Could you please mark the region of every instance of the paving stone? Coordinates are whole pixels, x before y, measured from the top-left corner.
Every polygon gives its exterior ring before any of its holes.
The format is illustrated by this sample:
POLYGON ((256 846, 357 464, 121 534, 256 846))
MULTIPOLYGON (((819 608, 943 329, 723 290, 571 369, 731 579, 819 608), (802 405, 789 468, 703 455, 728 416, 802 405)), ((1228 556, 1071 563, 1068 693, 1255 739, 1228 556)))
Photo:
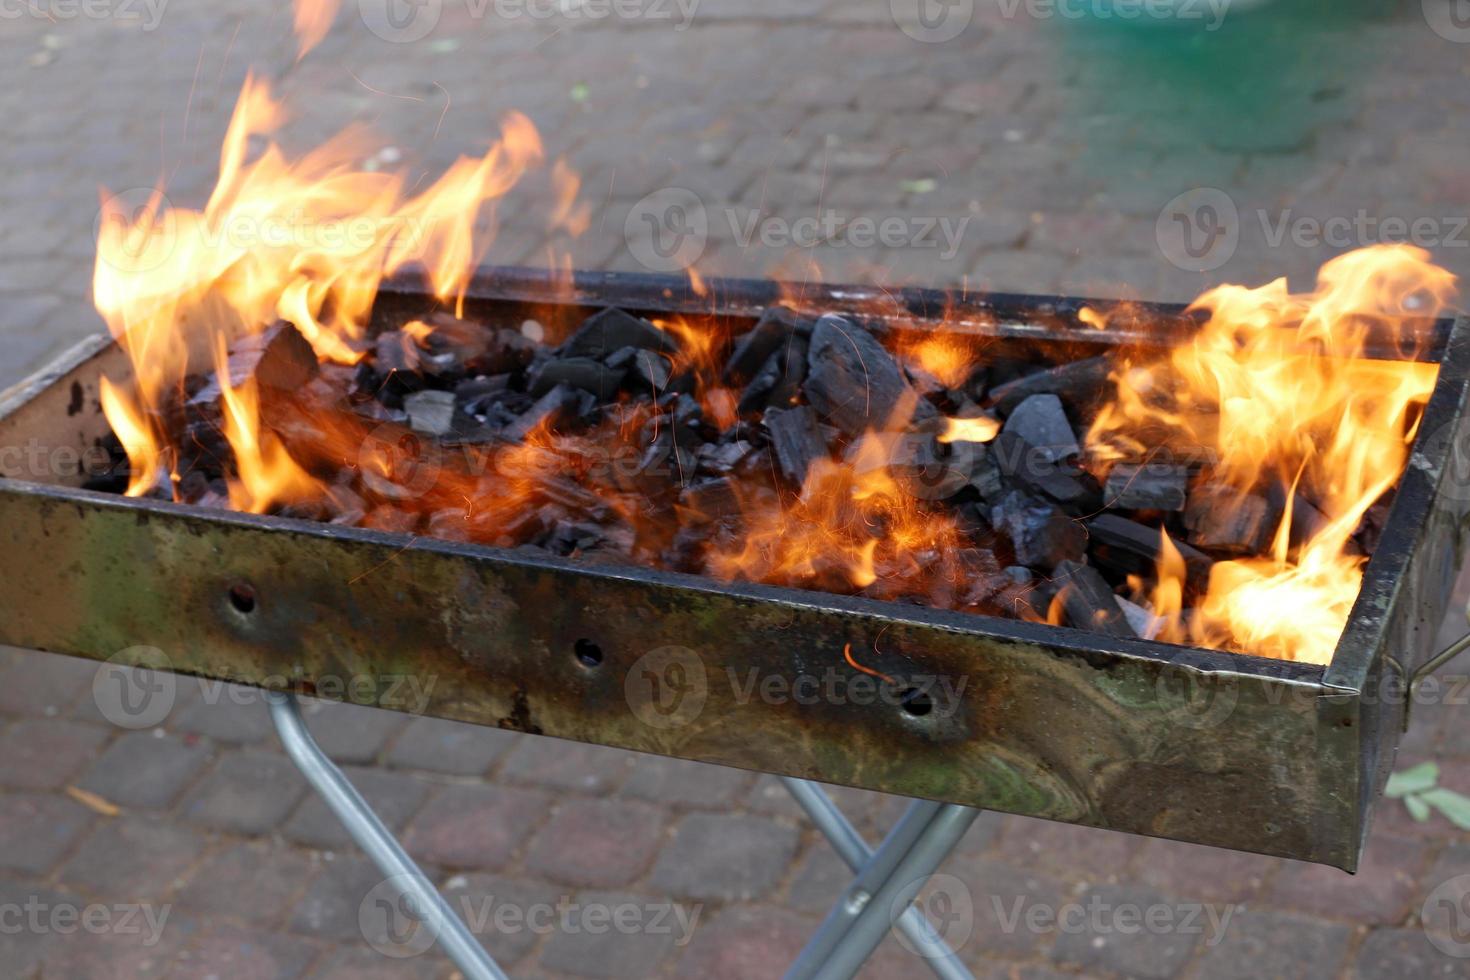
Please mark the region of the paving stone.
MULTIPOLYGON (((348 945, 328 955, 324 962, 312 969, 308 975, 313 980, 401 980, 405 977, 435 977, 456 975, 447 960, 430 952, 417 956, 407 963, 402 959, 391 959, 370 948, 348 945)), ((497 962, 503 966, 506 962, 497 955, 497 962)))
POLYGON ((666 805, 716 807, 724 808, 750 783, 749 773, 728 767, 640 754, 634 760, 627 778, 619 791, 619 795, 637 798, 666 805))
POLYGON ((676 827, 673 838, 660 853, 650 880, 654 887, 679 897, 724 901, 747 901, 767 894, 786 872, 796 851, 797 833, 790 825, 761 817, 693 814, 684 818, 676 827))
MULTIPOLYGON (((643 978, 653 975, 661 959, 678 942, 689 938, 676 916, 674 904, 667 899, 626 893, 584 892, 576 896, 577 909, 566 914, 559 929, 550 936, 540 957, 540 964, 548 968, 579 976, 609 978, 643 978)), ((696 914, 681 908, 680 914, 696 914)))
POLYGON ((0 712, 17 715, 55 716, 89 689, 96 669, 92 661, 55 654, 18 651, 19 659, 0 669, 0 712))
POLYGON ((1280 859, 1161 839, 1147 839, 1141 843, 1134 864, 1135 871, 1132 877, 1173 897, 1199 899, 1203 901, 1238 903, 1248 902, 1258 894, 1266 877, 1283 863, 1280 859))
MULTIPOLYGON (((1079 966, 1090 973, 1109 972, 1140 979, 1173 977, 1189 958, 1196 944, 1204 940, 1199 933, 1181 931, 1192 911, 1156 892, 1134 886, 1104 885, 1087 891, 1077 899, 1084 912, 1077 915, 1071 927, 1062 923, 1051 956, 1058 961, 1079 966), (1102 914, 1094 918, 1093 901, 1102 914), (1172 924, 1160 928, 1149 924, 1155 922, 1172 924), (1152 918, 1159 910, 1164 910, 1159 919, 1152 918)), ((1196 926, 1205 927, 1195 918, 1196 926)))
POLYGON ((471 930, 501 964, 514 964, 560 926, 555 909, 575 901, 574 897, 553 885, 518 877, 483 874, 454 875, 441 885, 441 890, 471 930))
POLYGON ((1270 911, 1256 912, 1235 908, 1221 935, 1212 928, 1201 940, 1201 954, 1195 975, 1200 980, 1258 980, 1270 977, 1293 977, 1302 980, 1330 980, 1338 975, 1347 953, 1352 931, 1347 926, 1270 911))
POLYGON ((123 817, 101 822, 62 869, 60 879, 63 883, 115 899, 154 901, 170 891, 204 851, 205 839, 190 829, 141 817, 123 817))
POLYGON ((104 729, 56 718, 21 720, 7 729, 0 736, 0 785, 23 789, 51 789, 65 785, 106 740, 108 734, 104 729))
POLYGON ((552 789, 566 790, 589 794, 601 794, 612 790, 636 764, 638 756, 618 750, 542 737, 521 739, 511 750, 501 767, 501 775, 510 781, 533 784, 552 789))
POLYGON ((326 754, 339 764, 361 764, 373 761, 391 735, 403 728, 408 722, 408 717, 398 712, 359 704, 336 702, 312 698, 301 698, 302 714, 314 739, 326 754))
MULTIPOLYGON (((156 980, 167 976, 174 967, 182 947, 197 933, 197 926, 176 908, 168 908, 166 916, 162 907, 156 907, 151 922, 142 913, 126 921, 118 918, 118 927, 58 937, 45 955, 41 973, 42 978, 86 978, 90 980, 156 980)), ((17 963, 4 954, 4 939, 0 937, 0 961, 9 969, 17 969, 17 963)), ((18 975, 24 976, 23 967, 18 975)))
POLYGON ((1097 883, 1115 880, 1124 874, 1139 839, 1130 835, 1032 818, 1011 816, 1004 819, 1000 847, 1002 855, 1014 862, 1023 862, 1073 883, 1097 883))
POLYGON ((28 793, 0 793, 0 870, 29 872, 35 874, 43 874, 50 870, 92 822, 90 811, 66 797, 28 793))
POLYGON ((471 776, 483 774, 516 743, 520 736, 516 733, 438 719, 415 718, 396 739, 388 751, 387 762, 393 766, 471 776))
POLYGON ((304 780, 291 762, 284 757, 253 750, 242 750, 224 754, 216 766, 193 787, 181 807, 184 819, 210 828, 244 834, 263 834, 277 828, 307 790, 304 780))
POLYGON ((1375 833, 1370 837, 1358 875, 1350 878, 1334 868, 1287 861, 1274 878, 1266 900, 1275 905, 1320 918, 1343 920, 1371 925, 1392 925, 1402 921, 1418 891, 1417 884, 1428 851, 1422 843, 1375 833))
POLYGON ((202 770, 210 758, 211 746, 191 736, 167 735, 160 730, 145 732, 128 732, 117 737, 96 760, 78 782, 78 787, 120 806, 132 808, 163 809, 169 807, 184 789, 202 770))
POLYGON ((1448 956, 1430 943, 1421 931, 1406 929, 1379 928, 1369 932, 1359 949, 1351 976, 1357 980, 1376 980, 1380 978, 1413 978, 1417 980, 1451 980, 1470 977, 1470 958, 1448 956))
MULTIPOLYGON (((412 776, 365 767, 343 767, 343 773, 387 827, 396 833, 428 796, 429 785, 412 776)), ((317 793, 311 793, 304 798, 283 828, 285 835, 295 841, 323 849, 347 849, 354 846, 341 822, 317 793)))
MULTIPOLYGON (((323 861, 318 872, 290 912, 289 930, 325 941, 350 943, 363 941, 362 927, 359 921, 359 911, 364 902, 381 894, 385 876, 366 858, 336 856, 332 861, 323 861)), ((433 870, 420 867, 432 880, 433 870)))
MULTIPOLYGON (((1010 959, 1022 959, 1036 956, 1055 943, 1058 934, 1055 917, 1064 904, 1075 899, 1077 893, 1058 880, 1026 864, 987 859, 951 860, 930 885, 946 895, 949 918, 936 919, 937 928, 946 924, 946 940, 963 951, 1010 959)), ((932 902, 930 908, 943 911, 946 905, 932 902)))
POLYGON ((795 870, 784 904, 796 910, 823 916, 836 899, 851 882, 853 873, 825 842, 819 841, 808 849, 795 870))
POLYGON ((426 803, 410 824, 404 837, 405 846, 417 857, 451 868, 497 869, 507 862, 535 827, 544 822, 552 804, 544 794, 529 790, 491 786, 451 786, 443 789, 426 803))
POLYGON ((177 903, 192 916, 205 917, 221 916, 263 923, 277 923, 300 895, 323 862, 316 856, 266 841, 241 841, 228 843, 196 866, 178 894, 177 903))
POLYGON ((677 976, 691 980, 745 980, 757 977, 780 977, 797 957, 818 920, 802 920, 769 907, 738 905, 724 909, 707 922, 701 921, 695 928, 693 938, 678 961, 677 976))
MULTIPOLYGON (((0 932, 0 962, 10 974, 19 977, 30 977, 45 958, 57 956, 59 950, 64 948, 59 935, 52 931, 17 927, 12 926, 0 932)), ((0 880, 0 905, 24 910, 28 904, 53 908, 75 903, 75 898, 52 888, 6 878, 0 880)), ((61 976, 72 976, 77 974, 62 973, 61 976)))
POLYGON ((258 690, 206 680, 185 679, 180 677, 170 725, 180 731, 192 733, 228 743, 252 743, 261 741, 272 734, 272 726, 263 694, 258 690))
POLYGON ((526 868, 549 879, 578 887, 608 887, 625 885, 640 877, 663 841, 663 813, 656 808, 642 804, 603 800, 572 799, 562 803, 548 824, 533 840, 526 857, 526 868))
POLYGON ((177 956, 171 977, 180 980, 195 980, 206 977, 227 977, 231 980, 291 980, 304 974, 306 968, 321 950, 317 944, 298 937, 225 925, 191 940, 177 956))

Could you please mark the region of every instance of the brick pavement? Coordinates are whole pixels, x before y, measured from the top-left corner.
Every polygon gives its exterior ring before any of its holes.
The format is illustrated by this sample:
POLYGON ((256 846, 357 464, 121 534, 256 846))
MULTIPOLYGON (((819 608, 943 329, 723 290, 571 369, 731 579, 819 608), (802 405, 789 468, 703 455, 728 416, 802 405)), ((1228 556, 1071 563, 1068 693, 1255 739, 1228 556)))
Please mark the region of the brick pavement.
MULTIPOLYGON (((802 0, 764 11, 730 0, 702 0, 691 19, 639 21, 490 16, 450 3, 425 37, 408 44, 379 39, 350 2, 321 48, 294 64, 286 8, 216 0, 164 6, 155 30, 115 17, 0 17, 0 97, 10 137, 0 149, 0 387, 100 325, 87 300, 97 188, 147 187, 164 172, 172 198, 199 204, 234 95, 249 65, 274 81, 297 111, 284 142, 299 149, 352 118, 373 122, 408 165, 430 171, 479 146, 504 109, 527 111, 556 155, 582 173, 592 221, 581 239, 550 238, 582 267, 642 268, 648 257, 638 202, 665 187, 692 191, 709 221, 699 265, 706 274, 806 276, 1185 300, 1209 284, 1287 274, 1300 284, 1324 258, 1372 233, 1369 220, 1411 220, 1449 268, 1466 273, 1467 48, 1432 31, 1419 3, 1318 5, 1315 20, 1238 13, 1214 36, 1032 17, 1037 5, 982 0, 958 37, 932 44, 901 1, 802 0), (854 219, 968 220, 952 249, 859 241, 854 219), (778 222, 835 212, 848 221, 814 247, 791 247, 778 222), (1194 261, 1220 265, 1202 274, 1178 268, 1186 225, 1196 246, 1217 225, 1225 243, 1194 261), (1315 241, 1317 223, 1335 219, 1346 241, 1315 241), (1166 213, 1171 199, 1199 187, 1225 195, 1189 198, 1166 213)), ((106 724, 90 695, 90 664, 5 650, 0 674, 0 904, 150 902, 171 909, 156 945, 118 929, 94 935, 0 930, 0 975, 27 977, 447 977, 442 957, 385 958, 368 947, 359 915, 379 876, 334 835, 330 818, 280 754, 262 705, 243 692, 188 684, 159 729, 129 733, 106 724)), ((321 705, 309 722, 443 887, 474 910, 550 903, 700 909, 689 943, 665 935, 476 926, 516 976, 744 977, 779 974, 844 881, 842 866, 769 778, 347 707, 321 705)), ((1470 960, 1443 956, 1423 936, 1419 910, 1436 885, 1470 869, 1470 838, 1439 817, 1418 825, 1386 802, 1358 879, 1286 862, 1000 816, 983 816, 948 870, 977 900, 964 956, 982 977, 1470 976, 1470 960), (1121 903, 1215 903, 1235 909, 1226 936, 1057 934, 1007 928, 1000 913, 1016 902, 1053 905, 1092 898, 1121 903)), ((540 175, 505 202, 491 262, 543 262, 551 189, 540 175)), ((1452 705, 1422 709, 1404 760, 1439 759, 1447 785, 1470 793, 1470 745, 1452 705)), ((838 793, 872 839, 897 815, 896 802, 847 789, 838 793)), ((913 976, 913 963, 890 938, 868 976, 913 976)))

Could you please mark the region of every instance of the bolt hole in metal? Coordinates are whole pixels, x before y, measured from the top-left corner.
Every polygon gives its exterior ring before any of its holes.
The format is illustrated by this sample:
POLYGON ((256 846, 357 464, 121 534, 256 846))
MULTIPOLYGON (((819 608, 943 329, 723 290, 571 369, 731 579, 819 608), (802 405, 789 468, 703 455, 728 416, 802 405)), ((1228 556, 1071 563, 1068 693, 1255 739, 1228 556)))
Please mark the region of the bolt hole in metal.
POLYGON ((578 638, 573 646, 575 656, 579 663, 588 668, 596 668, 603 663, 604 655, 599 645, 585 638, 578 638))
POLYGON ((250 615, 257 609, 257 597, 254 589, 247 584, 237 583, 228 588, 228 597, 231 607, 242 615, 250 615))
POLYGON ((933 711, 934 705, 929 694, 919 689, 910 687, 899 692, 899 699, 901 708, 907 715, 918 718, 925 717, 933 711))

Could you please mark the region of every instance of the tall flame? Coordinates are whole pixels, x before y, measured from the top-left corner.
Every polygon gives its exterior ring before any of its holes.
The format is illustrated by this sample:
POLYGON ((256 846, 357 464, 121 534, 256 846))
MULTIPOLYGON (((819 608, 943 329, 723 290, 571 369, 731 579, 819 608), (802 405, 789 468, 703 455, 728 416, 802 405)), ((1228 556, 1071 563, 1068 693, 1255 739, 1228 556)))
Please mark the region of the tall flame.
POLYGON ((1329 520, 1296 550, 1290 547, 1290 509, 1274 535, 1271 555, 1215 563, 1206 596, 1189 623, 1178 622, 1179 601, 1173 592, 1183 575, 1177 552, 1166 548, 1153 603, 1175 618, 1173 630, 1192 643, 1314 663, 1328 662, 1359 590, 1365 558, 1349 545, 1366 512, 1400 477, 1416 430, 1419 412, 1438 374, 1433 363, 1372 359, 1367 343, 1375 334, 1394 340, 1424 340, 1435 316, 1453 299, 1454 279, 1419 248, 1394 244, 1360 250, 1332 260, 1321 269, 1317 290, 1292 295, 1282 279, 1257 289, 1224 285, 1202 296, 1192 307, 1208 316, 1197 336, 1162 362, 1121 364, 1114 374, 1119 396, 1098 415, 1088 437, 1089 450, 1102 459, 1153 455, 1159 445, 1204 445, 1219 457, 1211 477, 1245 493, 1302 488, 1329 520))
MULTIPOLYGON (((514 112, 506 117, 502 135, 481 158, 461 158, 427 189, 407 196, 402 175, 369 172, 355 166, 368 147, 364 131, 349 128, 297 160, 289 160, 272 141, 251 159, 250 144, 278 128, 284 115, 265 81, 247 77, 222 146, 218 182, 203 211, 171 207, 160 189, 131 211, 118 198, 104 198, 93 284, 94 302, 134 365, 131 389, 106 385, 103 408, 127 452, 133 473, 128 492, 139 496, 154 487, 159 470, 171 471, 171 450, 155 423, 190 371, 202 368, 222 345, 284 317, 296 326, 322 360, 350 365, 363 357, 365 329, 383 276, 420 264, 436 296, 457 302, 494 234, 479 226, 485 206, 508 191, 542 155, 540 140, 528 118, 514 112)), ((225 391, 226 434, 236 455, 237 482, 230 490, 250 510, 287 500, 301 484, 286 455, 254 437, 258 399, 246 388, 225 391)))

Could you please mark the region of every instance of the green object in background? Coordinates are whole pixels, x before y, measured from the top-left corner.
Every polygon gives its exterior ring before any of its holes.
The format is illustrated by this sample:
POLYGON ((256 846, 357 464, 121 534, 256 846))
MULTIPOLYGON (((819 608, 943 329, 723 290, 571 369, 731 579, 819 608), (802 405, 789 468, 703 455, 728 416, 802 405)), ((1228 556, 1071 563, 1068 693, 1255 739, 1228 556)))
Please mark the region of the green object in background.
POLYGON ((1470 830, 1470 797, 1437 785, 1440 772, 1437 764, 1431 761, 1422 763, 1391 776, 1384 793, 1390 798, 1403 800, 1412 817, 1418 822, 1426 822, 1436 809, 1461 830, 1470 830))

